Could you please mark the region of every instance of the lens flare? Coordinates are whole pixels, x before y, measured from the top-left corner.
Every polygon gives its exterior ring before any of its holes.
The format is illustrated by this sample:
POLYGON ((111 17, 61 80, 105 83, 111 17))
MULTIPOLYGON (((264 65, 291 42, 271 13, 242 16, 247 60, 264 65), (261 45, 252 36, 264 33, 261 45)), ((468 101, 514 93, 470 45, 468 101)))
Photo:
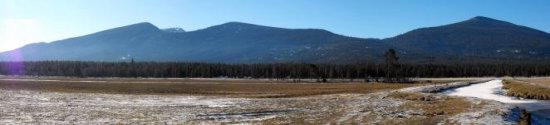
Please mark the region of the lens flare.
POLYGON ((8 58, 9 62, 4 63, 5 65, 6 71, 8 75, 16 75, 16 76, 20 75, 24 75, 25 71, 25 63, 24 65, 22 54, 20 50, 14 50, 8 54, 8 58))

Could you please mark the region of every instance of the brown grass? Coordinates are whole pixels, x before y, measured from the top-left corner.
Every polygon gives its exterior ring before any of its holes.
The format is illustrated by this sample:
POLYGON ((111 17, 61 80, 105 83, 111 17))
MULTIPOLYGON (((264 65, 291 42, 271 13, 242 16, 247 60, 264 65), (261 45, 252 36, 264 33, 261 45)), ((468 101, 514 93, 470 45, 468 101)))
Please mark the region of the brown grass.
POLYGON ((526 78, 514 79, 517 80, 523 81, 527 82, 543 86, 550 87, 550 78, 548 77, 544 77, 540 78, 526 78))
POLYGON ((537 84, 531 84, 527 82, 524 82, 513 80, 508 79, 503 81, 503 88, 507 90, 507 95, 512 96, 526 98, 531 99, 550 100, 550 91, 547 87, 541 86, 537 84))
POLYGON ((389 97, 404 99, 414 101, 430 101, 434 100, 434 97, 428 94, 420 93, 412 93, 398 92, 394 92, 390 94, 389 97))
POLYGON ((65 92, 96 93, 123 94, 182 94, 205 95, 218 95, 246 97, 258 97, 269 98, 292 97, 327 94, 348 93, 369 93, 383 90, 396 89, 413 86, 416 84, 395 84, 373 83, 277 83, 272 81, 258 80, 171 80, 165 80, 157 79, 153 80, 141 79, 128 79, 118 80, 114 79, 104 80, 104 82, 89 82, 90 79, 56 79, 57 81, 22 81, 4 80, 0 79, 0 89, 17 90, 33 90, 42 91, 65 92))
POLYGON ((461 98, 447 97, 435 98, 432 94, 416 93, 393 92, 389 96, 389 97, 410 100, 410 102, 406 103, 403 108, 408 109, 423 109, 425 114, 430 115, 444 115, 442 114, 452 115, 464 112, 471 107, 471 103, 461 98))
POLYGON ((390 94, 389 93, 389 97, 408 100, 405 104, 401 105, 400 109, 405 111, 409 110, 414 111, 421 110, 422 114, 417 115, 425 117, 415 117, 409 118, 405 120, 401 120, 394 124, 435 124, 443 122, 449 122, 444 120, 454 115, 470 111, 481 108, 482 104, 478 105, 473 104, 466 100, 462 98, 450 97, 443 97, 435 98, 432 94, 420 93, 410 93, 398 92, 394 92, 390 94))

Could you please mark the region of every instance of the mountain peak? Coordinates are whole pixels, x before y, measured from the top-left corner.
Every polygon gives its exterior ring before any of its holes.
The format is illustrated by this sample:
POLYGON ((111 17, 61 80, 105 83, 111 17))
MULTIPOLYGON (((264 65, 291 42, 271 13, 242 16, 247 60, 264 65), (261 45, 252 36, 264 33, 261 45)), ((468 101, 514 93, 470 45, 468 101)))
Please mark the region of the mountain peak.
POLYGON ((483 16, 477 16, 470 19, 471 20, 478 20, 493 21, 498 21, 495 19, 483 16))
POLYGON ((156 32, 160 31, 160 29, 154 25, 148 22, 140 22, 142 23, 138 23, 124 26, 102 31, 101 31, 90 35, 104 35, 123 34, 132 34, 134 35, 138 33, 147 33, 156 32))
POLYGON ((217 26, 217 27, 228 28, 236 28, 240 29, 245 28, 275 28, 273 27, 265 26, 253 24, 241 22, 229 22, 222 24, 217 26))
POLYGON ((163 29, 163 31, 171 33, 182 33, 186 32, 183 28, 175 27, 173 28, 169 28, 163 29))
POLYGON ((240 22, 228 22, 222 24, 210 27, 201 30, 199 31, 222 32, 227 32, 229 31, 234 33, 242 31, 249 31, 253 32, 264 31, 268 30, 283 29, 274 27, 266 26, 259 25, 246 23, 240 22))
POLYGON ((256 25, 254 24, 246 23, 242 22, 238 22, 232 21, 234 22, 228 22, 220 25, 256 25))
MULTIPOLYGON (((140 22, 142 23, 138 23, 125 26, 121 27, 118 28, 129 28, 138 30, 142 29, 141 30, 149 29, 147 30, 160 30, 159 28, 152 24, 148 22, 140 22)), ((118 29, 117 27, 116 29, 118 29)))
POLYGON ((491 18, 482 16, 477 16, 462 22, 463 23, 476 25, 483 26, 496 26, 511 25, 515 25, 509 22, 504 21, 491 18))

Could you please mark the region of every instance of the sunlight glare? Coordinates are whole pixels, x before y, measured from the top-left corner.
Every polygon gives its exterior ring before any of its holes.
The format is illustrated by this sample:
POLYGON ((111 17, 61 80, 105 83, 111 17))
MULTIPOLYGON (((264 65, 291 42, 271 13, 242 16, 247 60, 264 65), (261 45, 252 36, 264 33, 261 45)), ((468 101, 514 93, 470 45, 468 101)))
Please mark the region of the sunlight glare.
POLYGON ((2 22, 2 25, 0 29, 0 51, 6 51, 14 49, 22 46, 31 42, 37 42, 37 37, 38 33, 39 25, 36 20, 28 19, 9 19, 2 22))

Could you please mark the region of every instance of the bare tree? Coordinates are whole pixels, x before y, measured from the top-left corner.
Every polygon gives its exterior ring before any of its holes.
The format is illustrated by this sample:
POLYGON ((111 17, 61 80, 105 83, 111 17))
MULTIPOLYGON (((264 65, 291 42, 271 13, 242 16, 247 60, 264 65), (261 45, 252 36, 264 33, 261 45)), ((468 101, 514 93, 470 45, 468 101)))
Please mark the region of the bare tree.
POLYGON ((401 81, 401 80, 397 74, 397 71, 399 67, 399 63, 398 62, 399 58, 397 55, 396 51, 393 49, 388 49, 390 50, 386 51, 384 55, 386 59, 386 76, 384 80, 386 82, 397 82, 401 81))

